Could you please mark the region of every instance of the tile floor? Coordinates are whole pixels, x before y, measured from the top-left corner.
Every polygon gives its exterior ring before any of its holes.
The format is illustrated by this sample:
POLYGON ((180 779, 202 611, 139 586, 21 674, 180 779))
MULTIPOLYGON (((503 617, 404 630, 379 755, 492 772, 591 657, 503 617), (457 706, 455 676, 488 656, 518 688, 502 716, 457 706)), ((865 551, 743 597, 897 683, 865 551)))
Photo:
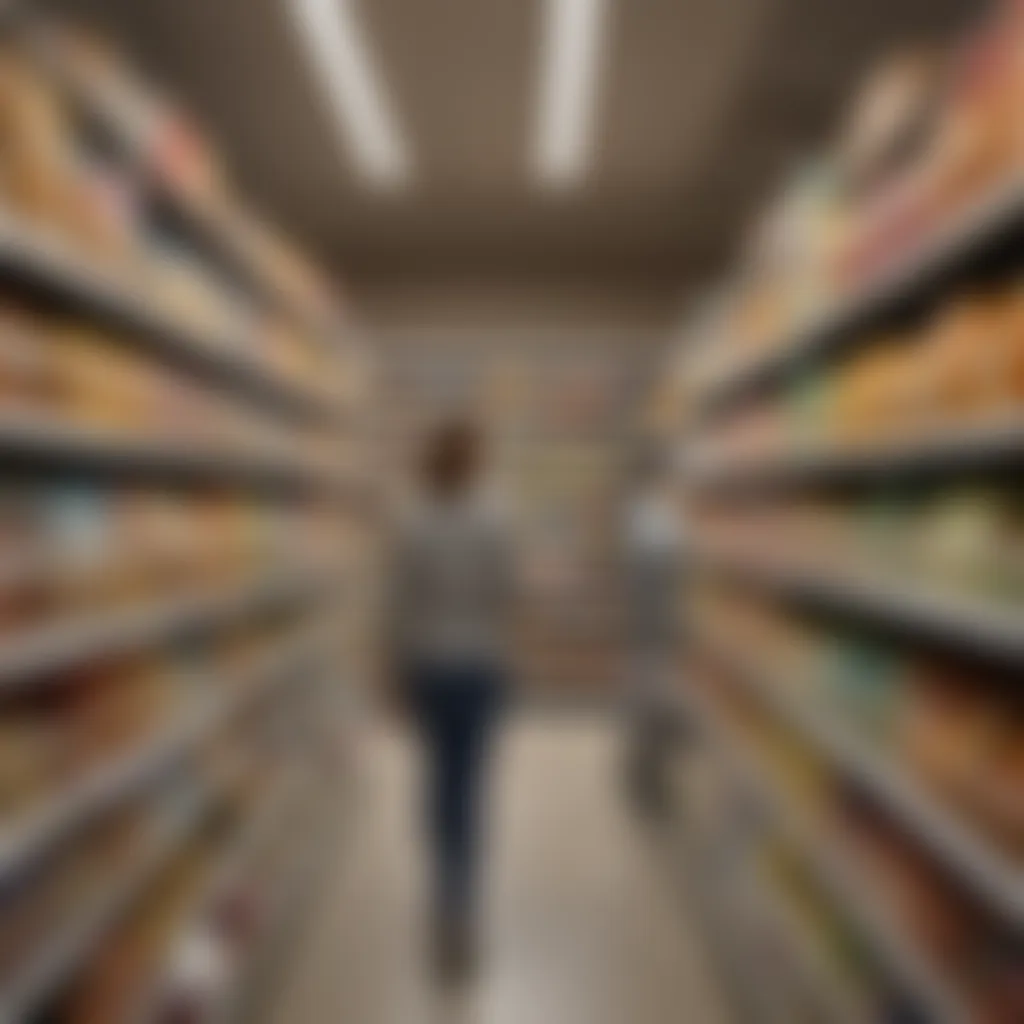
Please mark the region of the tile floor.
POLYGON ((291 966, 264 1005, 265 1024, 727 1024, 728 1018, 677 881, 673 882, 649 841, 632 824, 617 799, 615 735, 608 721, 596 716, 527 716, 509 727, 498 762, 488 876, 484 958, 477 982, 460 996, 438 994, 425 967, 424 876, 419 854, 415 764, 408 740, 393 731, 373 730, 365 740, 361 794, 338 870, 327 880, 290 953, 291 966))

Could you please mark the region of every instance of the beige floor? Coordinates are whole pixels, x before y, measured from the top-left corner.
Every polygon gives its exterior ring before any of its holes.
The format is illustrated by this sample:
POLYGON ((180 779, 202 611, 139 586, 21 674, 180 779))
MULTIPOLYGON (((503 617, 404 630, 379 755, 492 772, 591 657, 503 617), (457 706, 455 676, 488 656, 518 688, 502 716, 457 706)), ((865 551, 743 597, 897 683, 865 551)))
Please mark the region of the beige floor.
POLYGON ((599 719, 534 718, 517 723, 506 737, 499 764, 489 876, 485 960, 476 986, 457 1000, 434 993, 424 964, 423 879, 417 844, 415 769, 407 742, 394 734, 376 733, 367 740, 363 794, 353 820, 351 840, 334 878, 329 879, 291 954, 295 963, 267 1007, 267 1024, 718 1024, 726 1021, 700 942, 694 935, 676 885, 671 882, 645 839, 633 829, 616 801, 614 736, 599 719))

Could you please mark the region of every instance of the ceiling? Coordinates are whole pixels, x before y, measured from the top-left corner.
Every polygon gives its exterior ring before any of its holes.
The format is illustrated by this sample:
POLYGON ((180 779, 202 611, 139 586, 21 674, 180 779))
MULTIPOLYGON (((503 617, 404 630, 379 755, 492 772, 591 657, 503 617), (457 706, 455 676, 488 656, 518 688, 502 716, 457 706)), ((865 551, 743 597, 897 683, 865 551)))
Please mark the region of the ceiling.
POLYGON ((842 112, 845 99, 872 58, 907 40, 944 35, 978 7, 976 0, 610 0, 612 11, 601 90, 595 164, 585 187, 564 194, 545 192, 529 176, 529 144, 537 87, 541 0, 360 0, 359 9, 417 164, 413 184, 393 196, 370 191, 352 173, 287 16, 286 0, 64 0, 56 6, 80 12, 120 36, 146 69, 176 92, 219 142, 238 183, 274 221, 295 233, 354 281, 381 285, 472 278, 664 283, 668 288, 709 279, 730 256, 739 230, 798 156, 821 143, 842 112))

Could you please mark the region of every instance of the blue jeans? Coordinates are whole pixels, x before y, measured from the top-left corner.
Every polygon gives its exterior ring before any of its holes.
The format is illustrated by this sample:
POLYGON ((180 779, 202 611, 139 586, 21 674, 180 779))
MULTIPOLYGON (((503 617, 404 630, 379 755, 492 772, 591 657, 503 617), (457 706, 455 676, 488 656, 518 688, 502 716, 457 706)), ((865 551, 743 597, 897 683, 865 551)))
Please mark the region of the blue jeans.
POLYGON ((409 675, 410 702, 423 739, 427 765, 425 810, 434 863, 437 911, 447 917, 465 917, 472 914, 481 840, 481 811, 492 742, 504 699, 504 676, 496 664, 438 663, 415 664, 409 675))

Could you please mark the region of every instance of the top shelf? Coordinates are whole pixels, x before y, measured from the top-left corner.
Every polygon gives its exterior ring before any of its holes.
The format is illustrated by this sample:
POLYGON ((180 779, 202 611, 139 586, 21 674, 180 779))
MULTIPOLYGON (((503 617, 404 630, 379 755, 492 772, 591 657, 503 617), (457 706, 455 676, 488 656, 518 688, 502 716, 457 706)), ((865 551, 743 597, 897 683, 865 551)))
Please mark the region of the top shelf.
POLYGON ((706 422, 810 362, 833 353, 883 321, 926 298, 953 277, 967 269, 1024 228, 1024 175, 1014 175, 1010 181, 989 191, 933 233, 866 288, 814 319, 810 325, 793 333, 793 337, 711 387, 701 402, 700 417, 706 422))
POLYGON ((138 127, 129 122, 90 81, 75 72, 44 25, 29 18, 21 24, 22 38, 35 56, 63 88, 71 101, 90 119, 98 124, 142 175, 146 186, 188 228, 223 267, 263 300, 326 346, 336 343, 337 325, 333 316, 311 309, 274 279, 253 253, 251 243, 225 213, 187 192, 167 173, 153 162, 139 136, 138 127))
POLYGON ((241 280, 294 323, 325 345, 334 344, 337 334, 329 319, 318 315, 305 307, 269 276, 253 257, 246 241, 226 218, 212 207, 205 206, 188 196, 165 175, 152 168, 149 175, 151 183, 160 196, 192 230, 217 257, 225 265, 241 280))

